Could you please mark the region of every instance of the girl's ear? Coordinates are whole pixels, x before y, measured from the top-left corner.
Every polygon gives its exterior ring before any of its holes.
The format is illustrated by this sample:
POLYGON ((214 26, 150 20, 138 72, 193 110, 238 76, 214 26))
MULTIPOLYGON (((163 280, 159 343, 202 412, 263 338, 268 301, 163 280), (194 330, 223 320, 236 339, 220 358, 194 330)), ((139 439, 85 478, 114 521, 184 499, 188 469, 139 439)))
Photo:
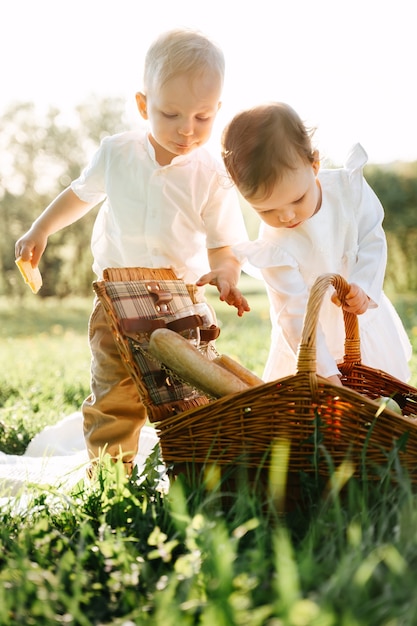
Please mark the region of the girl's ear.
POLYGON ((146 96, 142 93, 137 91, 136 96, 136 101, 138 110, 143 119, 147 120, 148 119, 147 108, 146 96))
POLYGON ((313 159, 314 159, 312 163, 313 170, 315 175, 317 175, 319 171, 320 167, 320 160, 319 151, 317 150, 316 149, 313 153, 313 159))

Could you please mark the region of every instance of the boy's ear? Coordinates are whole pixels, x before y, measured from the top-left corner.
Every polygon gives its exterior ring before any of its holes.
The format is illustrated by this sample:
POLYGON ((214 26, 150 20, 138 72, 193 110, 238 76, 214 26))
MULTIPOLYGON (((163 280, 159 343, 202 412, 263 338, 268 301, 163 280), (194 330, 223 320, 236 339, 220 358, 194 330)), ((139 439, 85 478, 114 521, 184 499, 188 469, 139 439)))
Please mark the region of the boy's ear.
POLYGON ((146 96, 141 92, 137 92, 136 95, 136 101, 138 110, 143 119, 147 120, 148 119, 147 108, 146 96))

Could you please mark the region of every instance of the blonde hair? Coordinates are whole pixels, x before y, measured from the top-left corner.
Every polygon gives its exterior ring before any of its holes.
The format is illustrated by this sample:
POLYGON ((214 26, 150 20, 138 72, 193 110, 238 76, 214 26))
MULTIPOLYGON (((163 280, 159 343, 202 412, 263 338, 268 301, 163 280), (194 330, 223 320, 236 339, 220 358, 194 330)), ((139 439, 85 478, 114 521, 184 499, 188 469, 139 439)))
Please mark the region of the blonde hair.
POLYGON ((264 199, 270 196, 276 182, 282 178, 286 170, 295 168, 299 159, 311 163, 315 161, 316 155, 312 145, 314 130, 306 128, 298 114, 286 103, 274 102, 252 108, 237 114, 225 128, 222 135, 222 156, 230 177, 244 197, 248 199, 264 199))
POLYGON ((202 74, 208 70, 217 73, 223 85, 225 66, 224 54, 216 45, 200 32, 187 29, 174 29, 161 34, 151 45, 145 57, 144 76, 143 85, 145 94, 164 85, 169 80, 180 75, 187 74, 191 76, 202 74))

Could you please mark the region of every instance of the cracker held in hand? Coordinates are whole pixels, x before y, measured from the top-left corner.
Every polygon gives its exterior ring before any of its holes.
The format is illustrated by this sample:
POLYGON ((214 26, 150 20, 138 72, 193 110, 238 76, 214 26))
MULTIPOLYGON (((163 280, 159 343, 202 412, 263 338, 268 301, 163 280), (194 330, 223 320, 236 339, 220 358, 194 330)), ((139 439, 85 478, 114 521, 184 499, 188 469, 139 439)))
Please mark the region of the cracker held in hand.
POLYGON ((31 288, 32 292, 36 294, 42 286, 42 278, 38 267, 33 268, 30 261, 23 261, 20 256, 15 262, 19 269, 25 281, 29 286, 31 288))

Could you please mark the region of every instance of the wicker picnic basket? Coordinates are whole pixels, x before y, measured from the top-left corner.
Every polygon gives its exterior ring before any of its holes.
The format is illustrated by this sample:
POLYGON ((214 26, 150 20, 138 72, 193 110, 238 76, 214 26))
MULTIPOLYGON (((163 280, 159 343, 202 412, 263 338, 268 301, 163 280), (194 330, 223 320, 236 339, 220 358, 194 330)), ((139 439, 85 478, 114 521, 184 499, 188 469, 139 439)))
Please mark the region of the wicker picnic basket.
MULTIPOLYGON (((244 468, 254 472, 268 472, 276 461, 276 443, 288 451, 285 472, 293 476, 314 471, 326 477, 332 471, 328 463, 329 454, 335 467, 350 458, 356 476, 378 477, 378 467, 386 465, 388 453, 397 445, 402 466, 407 469, 413 482, 417 482, 417 390, 385 373, 361 364, 357 316, 344 312, 345 334, 345 356, 340 368, 343 375, 344 387, 336 386, 316 374, 316 333, 320 308, 327 291, 333 285, 342 301, 348 289, 346 281, 338 274, 327 274, 318 278, 311 291, 305 316, 296 374, 214 400, 197 389, 194 397, 186 383, 175 398, 166 398, 158 407, 149 391, 149 380, 137 355, 135 324, 127 329, 120 316, 111 287, 126 283, 130 285, 126 298, 136 300, 136 287, 151 278, 159 281, 164 289, 182 289, 183 285, 170 270, 149 270, 141 268, 126 268, 119 270, 107 270, 103 280, 95 283, 94 288, 103 305, 123 359, 158 431, 163 459, 173 475, 183 473, 201 476, 214 465, 225 475, 235 468, 244 468), (381 406, 374 400, 380 396, 394 396, 403 408, 403 416, 381 406)), ((163 364, 157 364, 165 378, 176 379, 168 376, 163 364)), ((193 288, 188 286, 189 297, 194 301, 193 288)))
POLYGON ((334 287, 342 301, 349 287, 346 281, 339 275, 327 274, 320 277, 312 288, 305 316, 302 338, 299 348, 297 373, 234 395, 221 398, 201 407, 164 420, 157 425, 163 457, 166 463, 172 465, 174 473, 190 470, 189 463, 206 466, 212 462, 224 469, 237 464, 250 468, 270 468, 275 443, 287 443, 289 450, 287 471, 293 474, 316 471, 325 476, 331 471, 327 455, 317 456, 318 447, 330 454, 335 467, 348 458, 353 463, 354 475, 364 477, 364 468, 368 477, 378 477, 378 467, 386 465, 389 452, 395 445, 399 446, 401 463, 408 471, 413 482, 417 482, 417 390, 385 373, 361 364, 358 325, 356 315, 344 313, 346 336, 344 361, 340 368, 343 374, 344 387, 336 386, 316 374, 316 332, 320 306, 330 286, 334 287), (382 410, 375 399, 380 396, 396 396, 403 408, 403 416, 386 408, 382 410))
POLYGON ((216 326, 205 327, 202 319, 193 313, 193 307, 199 303, 198 289, 193 285, 185 285, 170 268, 151 268, 131 267, 129 268, 108 268, 104 270, 103 280, 93 282, 94 290, 103 307, 122 359, 137 388, 141 399, 147 409, 148 416, 151 422, 158 422, 169 416, 206 404, 210 401, 206 394, 173 376, 149 354, 148 347, 150 335, 156 328, 171 327, 178 329, 178 318, 183 310, 183 321, 180 330, 200 328, 202 336, 209 343, 218 336, 219 330, 216 326))

